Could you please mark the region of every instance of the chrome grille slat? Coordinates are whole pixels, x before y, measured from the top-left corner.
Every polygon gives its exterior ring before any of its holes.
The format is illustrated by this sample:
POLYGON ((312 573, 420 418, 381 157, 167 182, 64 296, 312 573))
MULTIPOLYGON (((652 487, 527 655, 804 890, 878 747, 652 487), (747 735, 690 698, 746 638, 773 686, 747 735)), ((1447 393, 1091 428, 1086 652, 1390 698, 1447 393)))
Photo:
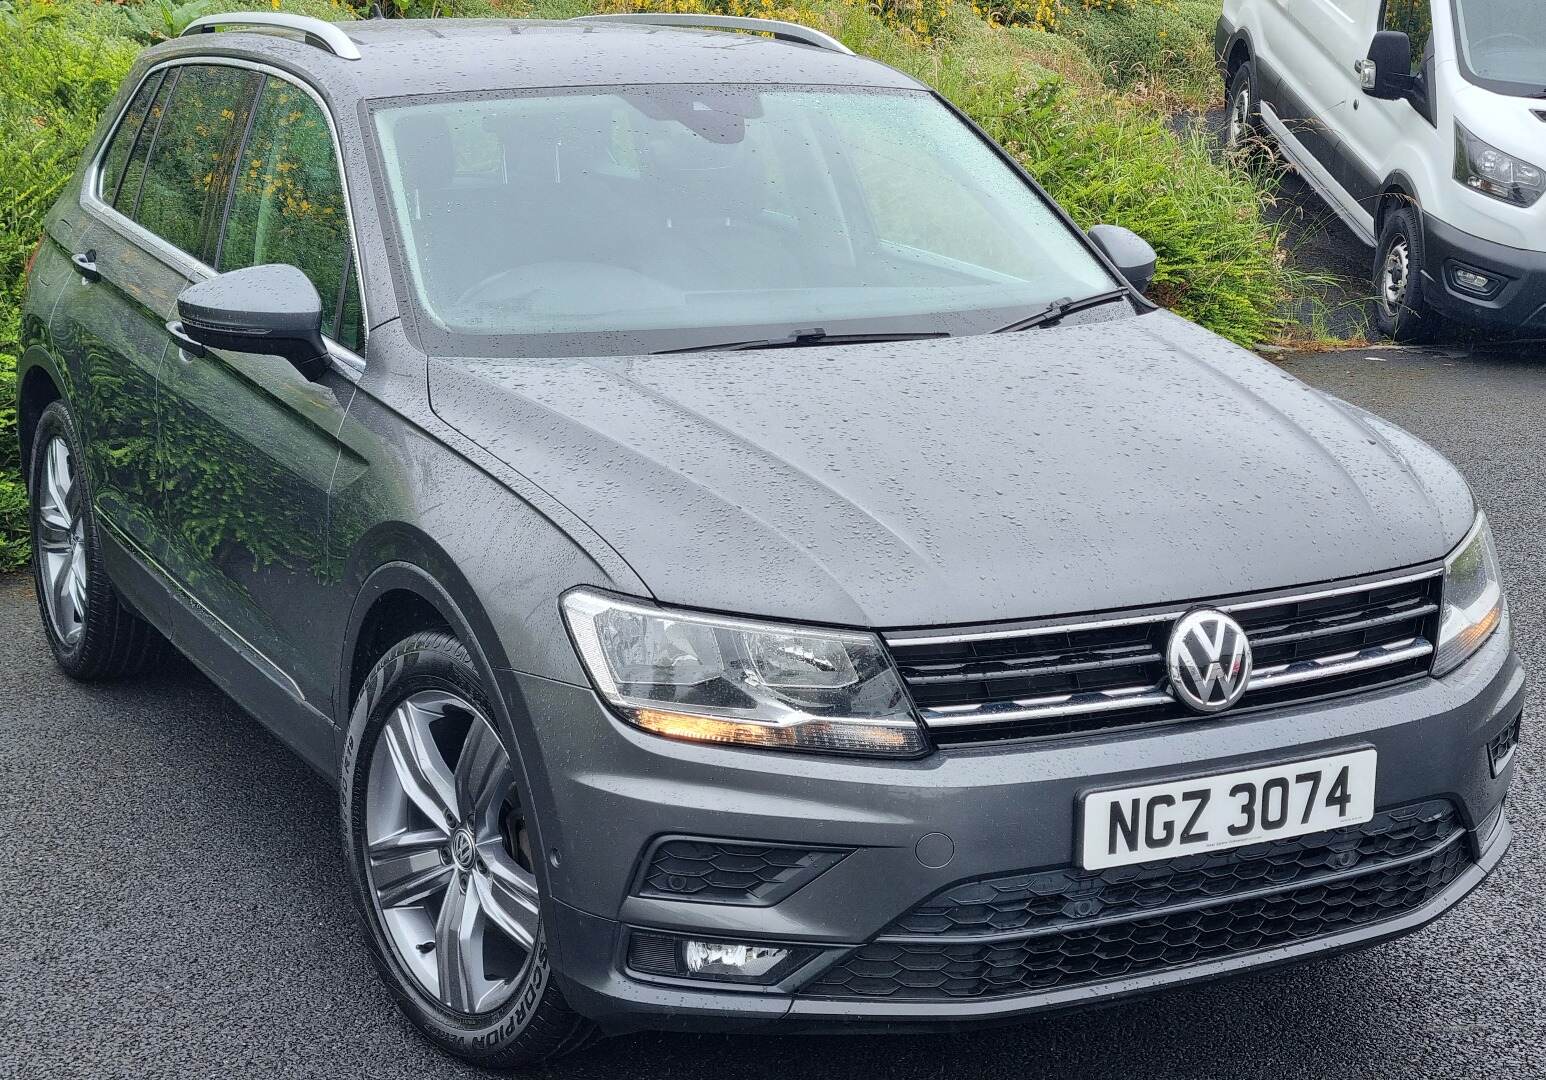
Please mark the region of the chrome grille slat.
MULTIPOLYGON (((1163 658, 1164 644, 1182 609, 1155 614, 1094 616, 1088 620, 1006 630, 985 629, 956 634, 889 633, 885 638, 924 722, 942 743, 1004 738, 1045 737, 1196 717, 1170 693, 1163 658)), ((1257 655, 1257 664, 1239 708, 1282 703, 1327 693, 1367 689, 1426 672, 1436 640, 1442 570, 1430 571, 1270 597, 1216 603, 1219 609, 1237 613, 1257 655)))

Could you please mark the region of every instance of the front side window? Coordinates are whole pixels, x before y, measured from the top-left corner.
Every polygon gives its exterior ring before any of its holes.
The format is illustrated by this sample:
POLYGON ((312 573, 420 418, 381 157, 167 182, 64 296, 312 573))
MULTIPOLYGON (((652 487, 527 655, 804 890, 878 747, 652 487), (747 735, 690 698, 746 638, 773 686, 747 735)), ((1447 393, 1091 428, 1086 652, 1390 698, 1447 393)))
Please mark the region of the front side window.
POLYGON ((131 217, 146 229, 196 258, 204 259, 224 206, 231 170, 247 124, 248 115, 261 76, 245 69, 226 66, 183 65, 176 68, 169 100, 147 147, 148 155, 131 217))
POLYGON ((261 264, 288 263, 304 271, 317 289, 323 305, 323 332, 354 347, 358 340, 359 303, 339 305, 350 254, 348 219, 331 131, 324 112, 306 92, 284 80, 268 76, 262 88, 249 137, 234 176, 229 213, 215 262, 220 272, 261 264), (338 331, 341 316, 352 322, 343 334, 338 331))
POLYGON ((554 355, 647 352, 818 329, 826 333, 983 333, 1062 297, 1080 298, 1118 286, 1078 236, 1015 170, 931 94, 920 91, 733 86, 657 85, 636 88, 445 97, 378 104, 373 122, 425 343, 460 354, 554 355))
POLYGON ((1433 19, 1430 0, 1387 0, 1384 23, 1384 30, 1404 32, 1409 37, 1412 47, 1412 74, 1417 75, 1422 71, 1430 54, 1433 34, 1433 19))
POLYGON ((1455 15, 1462 71, 1469 80, 1499 93, 1524 97, 1546 97, 1546 4, 1538 0, 1455 0, 1455 15))

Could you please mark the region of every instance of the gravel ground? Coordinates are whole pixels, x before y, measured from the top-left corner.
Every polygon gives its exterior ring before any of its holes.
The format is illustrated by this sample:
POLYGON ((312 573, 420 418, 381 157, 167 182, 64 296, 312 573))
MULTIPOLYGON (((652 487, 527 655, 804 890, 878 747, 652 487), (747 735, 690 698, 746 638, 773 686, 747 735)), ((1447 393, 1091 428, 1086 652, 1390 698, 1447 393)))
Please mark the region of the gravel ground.
MULTIPOLYGON (((477 1075, 420 1041, 377 985, 348 904, 330 789, 201 678, 183 666, 153 679, 102 688, 71 685, 48 663, 27 577, 0 577, 0 724, 8 759, 0 775, 0 819, 7 836, 0 881, 0 1078, 135 1077, 448 1077, 477 1075)), ((1546 870, 1543 864, 1541 746, 1531 739, 1522 750, 1511 814, 1518 834, 1511 857, 1465 906, 1418 935, 1362 953, 1165 995, 1100 1012, 1057 1016, 970 1036, 639 1036, 605 1042, 552 1072, 566 1078, 709 1080, 862 1076, 996 1078, 1433 1078, 1546 1076, 1546 870)), ((1288 359, 1299 376, 1415 429, 1460 463, 1497 528, 1525 660, 1542 671, 1546 473, 1540 466, 1540 417, 1546 414, 1546 375, 1534 348, 1489 353, 1365 352, 1288 359)))

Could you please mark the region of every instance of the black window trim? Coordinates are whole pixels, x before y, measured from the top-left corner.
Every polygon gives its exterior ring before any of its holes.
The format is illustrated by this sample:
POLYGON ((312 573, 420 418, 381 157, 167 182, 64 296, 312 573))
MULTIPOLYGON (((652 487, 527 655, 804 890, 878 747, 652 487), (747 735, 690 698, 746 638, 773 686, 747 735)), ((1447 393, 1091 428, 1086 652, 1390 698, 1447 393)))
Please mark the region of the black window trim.
MULTIPOLYGON (((154 76, 167 73, 169 69, 194 65, 236 67, 275 77, 297 87, 317 104, 328 124, 348 225, 346 267, 358 265, 359 242, 349 184, 334 116, 319 92, 295 74, 267 64, 241 58, 201 54, 179 56, 156 64, 145 72, 95 151, 79 189, 81 207, 144 246, 197 282, 218 275, 215 267, 161 237, 106 202, 100 196, 100 177, 106 154, 130 106, 146 83, 154 76)), ((350 281, 358 291, 361 314, 361 339, 354 350, 328 337, 324 338, 335 369, 354 380, 365 370, 364 356, 370 328, 367 299, 359 274, 345 278, 339 296, 350 281)), ((250 122, 237 154, 244 153, 251 130, 250 122)), ((226 220, 223 213, 219 222, 219 235, 223 235, 226 220)), ((174 88, 181 71, 170 74, 174 88)))

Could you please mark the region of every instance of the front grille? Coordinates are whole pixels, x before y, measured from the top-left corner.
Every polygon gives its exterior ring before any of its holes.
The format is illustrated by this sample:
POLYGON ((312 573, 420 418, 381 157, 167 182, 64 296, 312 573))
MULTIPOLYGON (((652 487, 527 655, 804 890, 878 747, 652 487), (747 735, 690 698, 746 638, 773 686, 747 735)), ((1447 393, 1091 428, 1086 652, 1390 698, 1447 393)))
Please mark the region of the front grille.
MULTIPOLYGON (((1042 738, 1196 718, 1169 691, 1163 655, 1178 609, 1160 613, 1107 617, 1014 629, 890 634, 886 640, 917 708, 937 743, 949 745, 1012 738, 1042 738)), ((1251 682, 1236 709, 1285 704, 1333 694, 1375 688, 1428 672, 1438 628, 1442 573, 1422 574, 1281 597, 1218 604, 1241 624, 1250 639, 1255 663, 1251 682)))
POLYGON ((872 943, 853 952, 801 990, 809 997, 947 1001, 1043 992, 1146 973, 1291 944, 1398 917, 1431 901, 1470 865, 1463 826, 1451 803, 1437 801, 1383 813, 1364 826, 1225 852, 1097 872, 1063 869, 956 885, 907 914, 872 943))
POLYGON ((849 849, 826 849, 679 837, 661 839, 646 856, 636 891, 637 895, 669 899, 758 906, 772 905, 795 892, 845 857, 849 849))

